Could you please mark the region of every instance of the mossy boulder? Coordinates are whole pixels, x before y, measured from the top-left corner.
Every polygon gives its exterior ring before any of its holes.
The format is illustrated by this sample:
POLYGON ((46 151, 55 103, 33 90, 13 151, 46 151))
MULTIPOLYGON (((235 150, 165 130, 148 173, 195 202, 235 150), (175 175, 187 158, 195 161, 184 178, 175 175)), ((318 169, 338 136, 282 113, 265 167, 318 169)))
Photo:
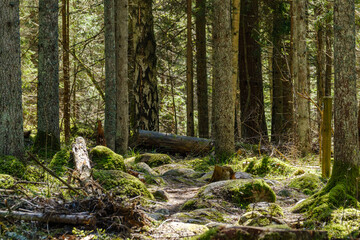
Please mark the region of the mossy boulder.
POLYGON ((26 176, 24 176, 26 168, 22 161, 13 156, 0 156, 0 174, 7 174, 12 176, 14 177, 23 178, 26 176))
POLYGON ((138 196, 142 196, 150 199, 154 199, 153 195, 149 191, 146 187, 144 183, 143 183, 137 178, 129 174, 119 170, 99 170, 93 169, 93 175, 94 179, 98 181, 103 188, 107 190, 111 190, 114 194, 119 196, 124 197, 132 198, 138 196))
POLYGON ((296 168, 295 168, 288 164, 276 158, 271 158, 267 156, 260 159, 253 159, 253 160, 249 162, 248 166, 245 168, 245 172, 253 174, 253 175, 264 176, 271 174, 272 175, 288 175, 296 171, 296 168))
POLYGON ((142 154, 136 157, 135 159, 135 163, 143 162, 147 164, 151 167, 157 167, 163 165, 168 164, 172 162, 171 158, 168 155, 164 154, 159 154, 145 153, 147 154, 142 154))
POLYGON ((244 207, 251 203, 256 202, 275 202, 276 196, 274 192, 267 183, 262 180, 258 179, 253 180, 251 179, 239 179, 237 180, 231 180, 215 182, 207 185, 201 188, 198 194, 199 198, 211 199, 218 198, 223 199, 230 202, 238 205, 244 207))
POLYGON ((117 154, 110 149, 104 146, 97 146, 90 151, 90 156, 92 161, 94 165, 93 168, 97 169, 110 170, 119 170, 126 171, 126 170, 123 157, 121 155, 117 154))
POLYGON ((171 163, 173 164, 167 164, 157 167, 153 168, 154 171, 161 175, 168 171, 168 170, 175 169, 184 169, 188 168, 188 166, 183 164, 175 163, 171 163))
POLYGON ((12 176, 5 174, 0 174, 0 188, 3 189, 7 189, 11 188, 15 186, 15 180, 12 176))
POLYGON ((292 179, 289 184, 289 187, 295 188, 295 189, 299 190, 305 194, 310 195, 318 191, 323 185, 323 184, 318 176, 314 174, 307 173, 300 176, 292 179))
POLYGON ((74 162, 70 160, 71 155, 69 150, 67 149, 62 149, 62 150, 57 152, 53 157, 48 167, 56 172, 56 174, 61 176, 62 175, 66 172, 68 168, 74 168, 74 162))

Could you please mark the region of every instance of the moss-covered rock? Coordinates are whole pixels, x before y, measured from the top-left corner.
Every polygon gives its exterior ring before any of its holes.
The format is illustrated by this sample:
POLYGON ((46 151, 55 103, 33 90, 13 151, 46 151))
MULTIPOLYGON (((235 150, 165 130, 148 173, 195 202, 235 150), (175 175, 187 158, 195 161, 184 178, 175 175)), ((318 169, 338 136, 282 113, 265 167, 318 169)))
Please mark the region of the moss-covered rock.
POLYGON ((98 181, 103 188, 107 190, 111 190, 114 194, 122 197, 126 197, 130 198, 138 196, 142 196, 150 199, 154 199, 153 195, 149 191, 144 184, 140 180, 133 176, 122 171, 118 170, 94 170, 93 175, 94 179, 98 181))
POLYGON ((157 173, 161 175, 168 171, 168 170, 175 169, 185 169, 189 167, 183 164, 174 163, 172 164, 167 164, 157 167, 153 168, 153 170, 157 172, 157 173))
POLYGON ((0 174, 6 174, 10 175, 14 177, 22 178, 26 177, 24 175, 26 168, 22 161, 13 156, 0 156, 0 174))
POLYGON ((135 161, 135 163, 143 162, 147 164, 151 167, 157 167, 163 165, 168 164, 172 162, 171 158, 168 155, 164 154, 159 154, 145 153, 147 154, 143 154, 136 156, 135 161))
POLYGON ((320 179, 317 175, 308 173, 292 179, 289 184, 289 187, 291 187, 299 190, 305 194, 311 195, 312 194, 315 192, 317 192, 323 185, 320 179))
POLYGON ((203 158, 198 158, 184 161, 193 168, 195 171, 203 172, 207 172, 213 170, 214 166, 214 165, 216 162, 216 160, 211 156, 207 156, 203 158))
POLYGON ((60 176, 64 174, 67 170, 67 168, 74 168, 74 162, 70 160, 70 155, 71 157, 70 151, 66 149, 62 149, 62 150, 57 152, 53 157, 48 167, 56 172, 56 174, 60 175, 60 176))
POLYGON ((0 188, 3 189, 7 189, 11 188, 15 186, 15 180, 12 176, 5 174, 0 174, 0 188))
POLYGON ((207 199, 220 198, 228 201, 238 205, 244 207, 251 203, 256 202, 275 202, 276 196, 274 192, 270 187, 270 186, 263 181, 258 179, 254 180, 250 179, 239 179, 237 180, 231 180, 215 182, 205 186, 201 188, 198 194, 198 197, 207 199))
POLYGON ((226 221, 222 213, 221 213, 217 210, 213 208, 201 208, 203 209, 198 209, 188 212, 182 212, 172 215, 172 218, 176 218, 182 222, 192 223, 203 224, 207 224, 211 222, 219 222, 223 223, 226 222, 226 221))
POLYGON ((249 204, 249 205, 246 210, 248 212, 252 211, 256 211, 264 215, 268 215, 276 217, 280 217, 284 216, 282 208, 279 205, 275 203, 263 202, 259 202, 261 203, 255 203, 249 204))
POLYGON ((252 174, 261 176, 265 176, 269 174, 276 175, 288 175, 296 171, 296 168, 295 168, 284 162, 278 159, 266 156, 261 159, 253 159, 248 165, 245 169, 245 172, 251 173, 252 174))
POLYGON ((123 157, 121 155, 117 154, 110 149, 104 146, 97 146, 90 151, 90 155, 91 159, 94 164, 93 168, 97 169, 110 170, 119 170, 126 171, 126 170, 123 157))

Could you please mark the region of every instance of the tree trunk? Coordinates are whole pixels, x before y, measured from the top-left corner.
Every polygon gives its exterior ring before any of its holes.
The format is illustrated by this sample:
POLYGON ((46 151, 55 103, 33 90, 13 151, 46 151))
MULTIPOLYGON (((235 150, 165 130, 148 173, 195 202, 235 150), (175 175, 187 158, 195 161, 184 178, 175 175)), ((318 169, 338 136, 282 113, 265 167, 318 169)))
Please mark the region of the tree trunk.
POLYGON ((190 136, 194 136, 194 119, 193 88, 193 63, 192 40, 192 0, 187 0, 187 11, 186 9, 187 17, 187 33, 186 56, 186 86, 187 98, 186 102, 187 122, 187 135, 190 136))
POLYGON ((197 66, 196 64, 197 82, 197 87, 198 109, 198 120, 199 138, 209 138, 209 118, 208 95, 207 70, 206 55, 206 0, 197 0, 196 3, 196 57, 197 66))
MULTIPOLYGON (((325 96, 331 96, 331 87, 332 77, 333 57, 333 48, 332 50, 333 44, 333 32, 332 19, 328 17, 326 20, 326 61, 325 80, 325 96)), ((328 15, 330 11, 331 13, 331 8, 332 4, 328 3, 327 8, 327 13, 328 15)))
POLYGON ((23 122, 22 101, 21 68, 20 61, 20 29, 19 6, 19 0, 3 0, 0 9, 0 38, 0 94, 1 98, 0 103, 0 155, 13 155, 22 158, 24 151, 23 122))
POLYGON ((240 141, 241 135, 241 116, 240 101, 239 70, 238 72, 239 64, 239 43, 240 11, 240 0, 233 0, 232 3, 232 63, 233 69, 232 76, 233 82, 237 83, 236 84, 236 87, 235 92, 236 90, 235 105, 235 138, 240 141))
POLYGON ((133 37, 133 49, 135 52, 134 83, 135 114, 134 118, 134 130, 141 129, 158 131, 159 127, 159 104, 157 88, 156 71, 156 57, 155 53, 156 47, 153 25, 152 4, 152 0, 133 0, 132 3, 131 9, 133 37))
POLYGON ((59 109, 59 70, 58 47, 58 0, 39 0, 39 52, 38 75, 38 90, 37 113, 38 129, 34 147, 37 151, 41 150, 50 151, 56 151, 60 149, 59 109))
POLYGON ((297 69, 297 76, 295 86, 296 94, 295 96, 297 108, 297 124, 298 148, 302 156, 304 156, 309 153, 311 149, 310 142, 310 104, 307 98, 310 96, 310 88, 308 76, 307 51, 306 41, 307 31, 307 2, 303 0, 295 0, 296 21, 297 29, 295 42, 297 51, 297 65, 295 66, 297 69))
POLYGON ((234 124, 235 102, 235 83, 232 79, 232 70, 231 27, 231 7, 230 0, 215 0, 213 4, 214 9, 213 16, 213 35, 214 51, 213 55, 214 59, 214 67, 213 71, 214 77, 213 100, 215 152, 218 160, 223 160, 234 153, 234 124))
POLYGON ((117 108, 116 113, 116 131, 115 148, 117 153, 124 154, 126 153, 128 147, 129 127, 129 111, 128 88, 128 0, 115 0, 115 7, 116 11, 115 16, 115 41, 116 63, 116 103, 117 108))
POLYGON ((258 0, 243 0, 241 3, 240 38, 239 51, 239 65, 241 66, 239 69, 241 106, 242 137, 246 142, 257 143, 263 140, 267 141, 267 129, 265 119, 263 87, 261 63, 261 48, 257 40, 258 32, 257 33, 259 20, 258 13, 258 9, 259 5, 258 0))
POLYGON ((70 64, 69 55, 70 51, 69 44, 69 0, 62 0, 62 30, 63 52, 63 79, 64 83, 63 108, 64 130, 65 138, 65 142, 69 144, 70 138, 70 100, 71 96, 70 89, 70 64))
POLYGON ((105 42, 105 130, 105 139, 108 147, 114 151, 115 151, 116 124, 116 111, 117 107, 116 100, 116 72, 115 33, 115 15, 114 0, 105 0, 104 2, 105 42))

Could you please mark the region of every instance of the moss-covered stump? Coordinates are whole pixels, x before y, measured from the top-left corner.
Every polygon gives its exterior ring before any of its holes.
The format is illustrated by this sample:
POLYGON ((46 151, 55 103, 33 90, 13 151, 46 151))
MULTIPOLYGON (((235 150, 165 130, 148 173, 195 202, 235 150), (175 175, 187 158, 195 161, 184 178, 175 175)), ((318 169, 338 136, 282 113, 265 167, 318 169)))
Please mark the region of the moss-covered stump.
POLYGON ((48 167, 56 172, 57 175, 63 175, 68 169, 69 168, 73 169, 74 167, 74 162, 70 160, 71 155, 69 150, 65 149, 61 149, 63 150, 57 152, 53 157, 48 167))
POLYGON ((293 173, 297 170, 296 169, 290 165, 276 158, 271 158, 267 156, 260 159, 252 159, 248 165, 245 169, 245 172, 253 174, 253 175, 264 176, 271 174, 272 175, 288 175, 293 173))
POLYGON ((118 170, 93 170, 93 176, 95 180, 97 180, 104 189, 112 191, 116 195, 123 197, 132 198, 138 196, 142 196, 150 199, 154 199, 153 195, 149 191, 144 184, 140 180, 133 176, 122 171, 118 170))
POLYGON ((310 195, 316 192, 322 187, 323 187, 323 184, 318 176, 314 174, 307 173, 300 176, 292 179, 289 184, 289 188, 290 187, 294 188, 304 193, 305 194, 310 195))
POLYGON ((104 146, 97 146, 91 150, 90 153, 90 157, 94 165, 93 168, 97 169, 110 170, 119 170, 126 171, 126 170, 123 157, 121 155, 117 154, 110 149, 104 146))
POLYGON ((0 174, 0 188, 3 189, 9 189, 14 187, 15 185, 15 180, 12 176, 5 174, 0 174))
POLYGON ((203 209, 198 209, 188 212, 182 212, 172 215, 172 218, 176 218, 182 222, 192 223, 201 224, 207 224, 212 222, 216 222, 225 223, 226 221, 222 213, 221 213, 217 210, 213 208, 201 208, 203 209))
POLYGON ((12 176, 14 177, 23 178, 26 176, 24 176, 26 168, 22 161, 21 161, 15 157, 11 156, 0 156, 0 174, 7 174, 12 176))
POLYGON ((236 180, 231 180, 215 182, 207 185, 201 188, 198 194, 199 198, 209 199, 220 198, 243 207, 244 207, 251 203, 256 202, 275 202, 276 196, 274 192, 270 187, 270 186, 263 181, 258 179, 254 180, 248 179, 240 179, 236 180))
POLYGON ((168 164, 172 162, 171 158, 168 155, 164 154, 159 154, 145 153, 147 154, 142 154, 136 157, 135 159, 135 163, 143 162, 147 164, 151 167, 157 167, 163 165, 168 164))

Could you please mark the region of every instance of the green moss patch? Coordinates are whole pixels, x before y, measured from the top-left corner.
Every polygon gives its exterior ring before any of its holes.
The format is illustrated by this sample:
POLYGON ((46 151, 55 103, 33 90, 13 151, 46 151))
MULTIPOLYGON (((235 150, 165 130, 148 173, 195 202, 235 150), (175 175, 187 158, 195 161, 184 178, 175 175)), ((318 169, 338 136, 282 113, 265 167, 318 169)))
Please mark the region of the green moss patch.
POLYGON ((143 162, 147 164, 151 167, 157 167, 163 165, 168 164, 172 162, 171 158, 168 155, 164 154, 157 154, 145 153, 147 154, 142 154, 136 157, 135 159, 135 163, 143 162))
POLYGON ((94 179, 98 181, 102 187, 107 190, 111 190, 114 194, 119 196, 124 197, 132 198, 138 196, 142 196, 150 199, 154 199, 153 195, 149 191, 144 184, 140 180, 133 176, 122 171, 118 170, 94 170, 93 175, 94 179))
POLYGON ((66 149, 62 149, 62 150, 57 152, 52 159, 49 165, 49 168, 55 171, 57 175, 62 175, 66 172, 68 168, 74 168, 74 165, 73 161, 70 160, 70 151, 66 149))
POLYGON ((14 177, 23 178, 26 168, 24 164, 20 160, 15 157, 11 156, 0 156, 0 174, 6 174, 10 175, 14 177))
POLYGON ((11 188, 15 186, 15 180, 12 176, 5 174, 0 174, 0 188, 3 189, 7 189, 11 188))
POLYGON ((245 169, 245 172, 247 172, 255 175, 264 176, 271 174, 274 175, 288 175, 296 171, 296 168, 295 168, 284 162, 278 159, 266 156, 261 159, 253 159, 248 165, 245 169))
POLYGON ((203 158, 199 158, 188 160, 185 162, 189 165, 196 171, 203 172, 207 172, 213 170, 214 166, 214 164, 217 162, 211 156, 207 156, 203 158))
POLYGON ((289 184, 290 187, 297 189, 306 194, 310 195, 318 191, 323 185, 320 179, 317 175, 308 173, 309 174, 304 174, 291 180, 289 184))
POLYGON ((329 222, 325 227, 324 230, 328 231, 329 235, 329 238, 344 239, 353 239, 358 237, 359 235, 360 223, 359 221, 360 211, 356 209, 352 208, 340 208, 336 210, 331 214, 331 218, 329 222))
POLYGON ((104 146, 97 146, 91 150, 90 153, 91 159, 94 164, 93 168, 97 169, 110 170, 119 170, 126 171, 126 170, 123 157, 121 155, 117 154, 110 149, 104 146))
POLYGON ((199 224, 206 224, 212 222, 226 222, 222 213, 221 213, 217 210, 213 208, 204 208, 200 209, 197 209, 193 211, 187 212, 183 212, 172 215, 172 217, 178 219, 182 222, 191 222, 199 224))
POLYGON ((209 198, 207 199, 219 198, 223 199, 238 205, 244 207, 251 203, 256 202, 275 202, 276 196, 274 192, 267 183, 262 180, 256 179, 257 180, 245 179, 239 179, 237 180, 232 180, 216 182, 210 184, 201 188, 198 194, 199 198, 209 198))

